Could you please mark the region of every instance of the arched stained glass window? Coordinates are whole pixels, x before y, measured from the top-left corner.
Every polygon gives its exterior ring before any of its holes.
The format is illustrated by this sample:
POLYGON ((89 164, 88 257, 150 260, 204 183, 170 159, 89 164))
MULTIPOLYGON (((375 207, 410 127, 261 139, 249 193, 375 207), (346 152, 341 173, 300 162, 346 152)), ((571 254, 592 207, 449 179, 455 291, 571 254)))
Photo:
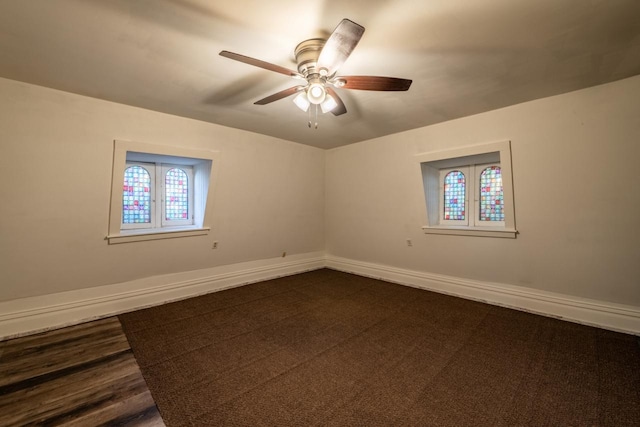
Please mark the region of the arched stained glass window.
POLYGON ((504 204, 502 178, 500 166, 491 166, 484 169, 480 174, 480 208, 479 217, 480 221, 504 221, 504 204))
POLYGON ((189 186, 188 177, 185 171, 179 168, 170 168, 165 175, 165 220, 169 221, 180 220, 188 220, 189 216, 189 186))
POLYGON ((145 168, 136 165, 126 168, 124 172, 122 224, 151 223, 151 178, 149 173, 145 168))
POLYGON ((465 192, 465 175, 461 171, 455 170, 446 174, 444 181, 444 205, 443 220, 465 220, 465 201, 466 197, 465 192))

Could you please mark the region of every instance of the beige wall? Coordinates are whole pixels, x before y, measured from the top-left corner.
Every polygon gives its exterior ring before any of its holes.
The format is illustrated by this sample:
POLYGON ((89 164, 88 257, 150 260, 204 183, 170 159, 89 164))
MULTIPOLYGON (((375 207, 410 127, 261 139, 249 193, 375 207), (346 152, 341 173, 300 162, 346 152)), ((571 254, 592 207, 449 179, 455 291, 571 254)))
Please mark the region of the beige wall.
POLYGON ((640 306, 640 229, 638 223, 640 192, 637 163, 640 158, 640 76, 614 83, 327 151, 251 133, 2 79, 0 85, 0 165, 5 181, 0 190, 0 301, 133 281, 142 278, 273 258, 282 254, 301 254, 325 250, 331 255, 405 269, 525 287, 610 302, 640 306), (220 171, 214 194, 215 211, 211 236, 110 245, 103 240, 107 231, 113 140, 118 139, 221 151, 220 171), (427 220, 419 167, 413 156, 427 151, 511 139, 512 143, 516 223, 520 234, 516 240, 423 234, 420 228, 427 220), (220 249, 211 250, 212 241, 220 241, 220 249))
POLYGON ((638 164, 640 160, 640 76, 610 84, 522 104, 486 113, 327 151, 326 188, 326 248, 329 255, 411 270, 526 287, 597 300, 640 306, 640 183, 638 164), (426 210, 419 166, 412 157, 418 153, 511 139, 517 228, 520 233, 516 240, 459 236, 424 235, 420 227, 426 224, 426 210), (413 241, 413 247, 407 247, 406 238, 413 241))
POLYGON ((285 251, 290 255, 324 250, 324 151, 310 147, 242 131, 7 80, 0 79, 0 169, 4 178, 0 193, 0 301, 125 282, 146 277, 278 257, 285 251), (107 233, 113 145, 115 139, 219 151, 221 156, 214 196, 213 230, 210 236, 108 245, 104 238, 107 233), (211 249, 213 240, 220 241, 218 250, 211 249))

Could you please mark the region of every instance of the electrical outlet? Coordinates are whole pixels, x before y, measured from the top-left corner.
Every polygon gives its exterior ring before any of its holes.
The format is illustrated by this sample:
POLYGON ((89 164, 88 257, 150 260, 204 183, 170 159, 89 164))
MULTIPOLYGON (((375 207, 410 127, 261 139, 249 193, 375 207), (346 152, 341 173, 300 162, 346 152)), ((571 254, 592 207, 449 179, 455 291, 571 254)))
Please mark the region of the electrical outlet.
POLYGON ((412 245, 412 240, 410 239, 406 239, 407 246, 411 247, 413 244, 412 245))
POLYGON ((218 247, 218 241, 214 241, 212 247, 212 249, 217 249, 218 247))

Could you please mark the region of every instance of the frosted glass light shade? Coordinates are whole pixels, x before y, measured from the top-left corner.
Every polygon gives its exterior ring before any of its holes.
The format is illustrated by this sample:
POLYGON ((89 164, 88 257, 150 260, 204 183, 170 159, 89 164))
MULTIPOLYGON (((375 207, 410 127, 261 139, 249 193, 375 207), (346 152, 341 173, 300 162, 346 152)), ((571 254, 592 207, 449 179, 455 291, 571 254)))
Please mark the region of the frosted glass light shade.
POLYGON ((293 101, 297 107, 301 109, 303 111, 308 111, 310 104, 309 100, 308 100, 305 92, 304 91, 299 93, 296 97, 294 97, 293 101))
POLYGON ((334 98, 331 95, 327 94, 325 99, 323 103, 322 101, 321 108, 323 113, 326 113, 332 111, 338 105, 334 98))

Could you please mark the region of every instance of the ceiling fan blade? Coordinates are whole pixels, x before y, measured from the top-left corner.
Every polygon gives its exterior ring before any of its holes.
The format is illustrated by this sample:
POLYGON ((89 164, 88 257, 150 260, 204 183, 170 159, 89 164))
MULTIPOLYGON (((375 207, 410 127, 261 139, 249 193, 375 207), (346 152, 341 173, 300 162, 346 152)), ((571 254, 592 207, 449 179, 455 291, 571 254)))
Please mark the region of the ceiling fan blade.
POLYGON ((412 80, 391 77, 371 76, 341 76, 335 79, 337 82, 337 87, 349 89, 379 91, 407 91, 412 84, 412 80))
POLYGON ((265 105, 283 98, 287 97, 305 89, 305 86, 296 86, 289 88, 271 95, 264 98, 255 102, 254 104, 259 105, 265 105))
POLYGON ((344 114, 347 112, 346 108, 343 102, 336 92, 329 86, 325 86, 326 90, 329 95, 331 95, 337 104, 337 105, 332 111, 331 109, 331 113, 337 116, 344 114))
POLYGON ((271 71, 277 72, 288 76, 295 77, 299 77, 300 75, 298 72, 267 62, 253 58, 243 55, 223 50, 219 54, 224 57, 258 67, 271 71))
POLYGON ((318 58, 317 65, 319 70, 325 69, 328 75, 333 75, 346 60, 350 55, 360 40, 365 30, 365 28, 356 23, 347 19, 343 19, 330 36, 326 42, 318 58))

